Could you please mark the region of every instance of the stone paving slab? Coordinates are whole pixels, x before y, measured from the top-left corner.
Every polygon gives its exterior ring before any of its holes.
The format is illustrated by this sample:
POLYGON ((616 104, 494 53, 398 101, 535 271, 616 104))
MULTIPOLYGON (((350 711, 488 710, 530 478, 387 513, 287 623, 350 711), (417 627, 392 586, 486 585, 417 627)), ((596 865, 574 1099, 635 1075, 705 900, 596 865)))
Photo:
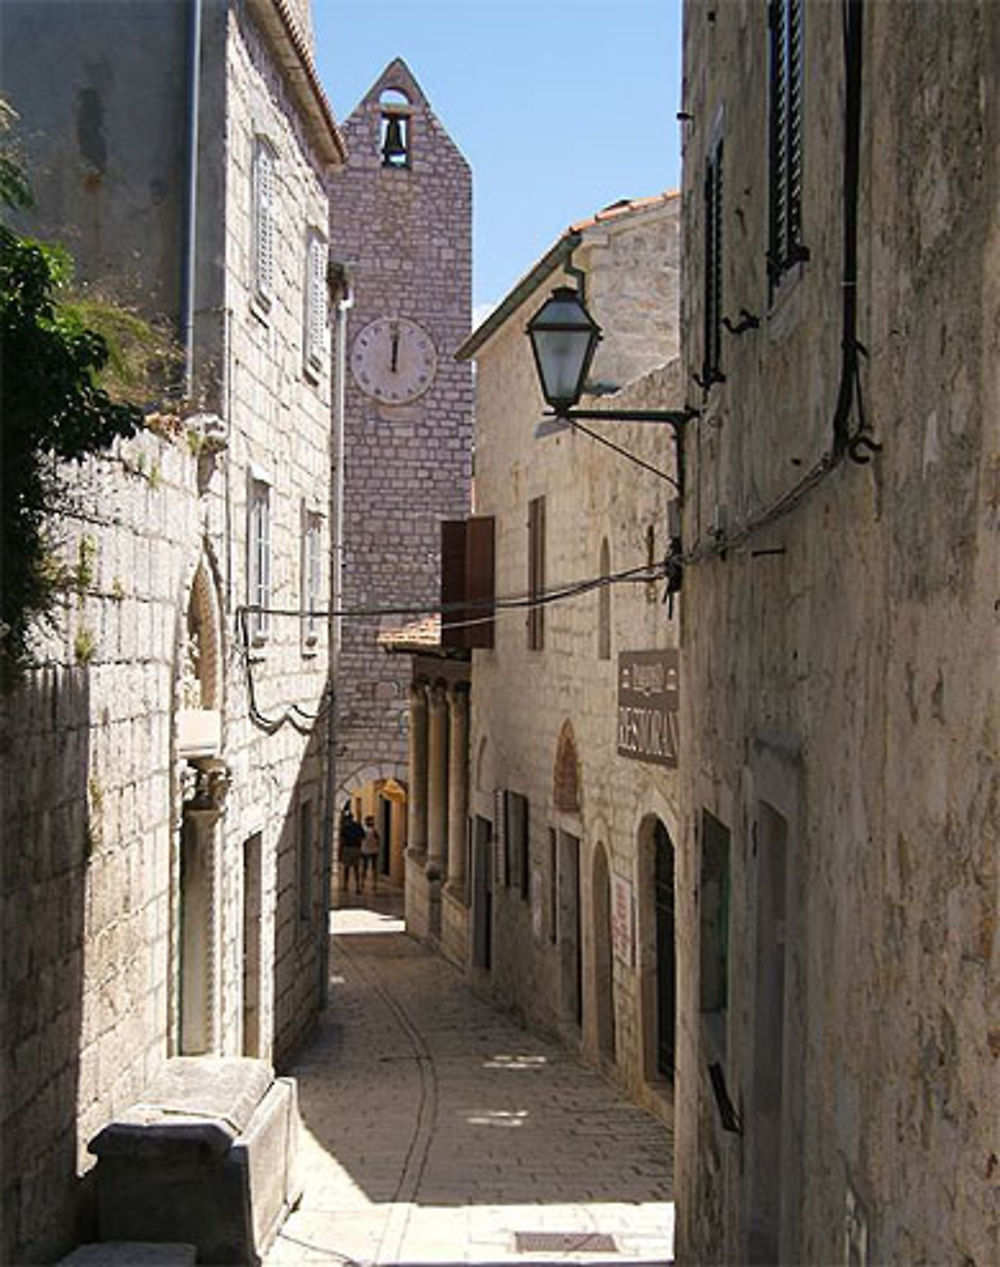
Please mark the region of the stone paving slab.
POLYGON ((522 1027, 469 990, 455 969, 404 934, 399 891, 381 892, 332 915, 331 1001, 314 1039, 294 1069, 304 1125, 303 1152, 304 1196, 265 1258, 265 1267, 295 1267, 321 1263, 381 1267, 585 1263, 595 1267, 648 1267, 671 1262, 673 1241, 672 1135, 662 1123, 618 1094, 604 1079, 560 1046, 522 1027), (576 1234, 571 1241, 531 1240, 538 1234, 576 1234), (533 1252, 533 1243, 565 1248, 533 1252))

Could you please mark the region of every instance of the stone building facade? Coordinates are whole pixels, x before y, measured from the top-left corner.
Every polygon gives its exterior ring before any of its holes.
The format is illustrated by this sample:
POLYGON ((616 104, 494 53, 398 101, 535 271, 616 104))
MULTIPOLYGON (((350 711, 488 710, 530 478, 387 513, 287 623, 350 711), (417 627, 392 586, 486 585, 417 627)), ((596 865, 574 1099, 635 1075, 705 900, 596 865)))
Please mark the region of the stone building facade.
MULTIPOLYGON (((458 858, 448 842, 445 896, 455 869, 465 881, 458 934, 448 928, 458 916, 444 905, 442 945, 480 986, 523 1016, 561 1036, 644 1104, 669 1119, 672 1107, 675 958, 672 906, 673 849, 680 823, 675 731, 678 622, 664 605, 663 563, 669 549, 672 484, 576 431, 536 440, 535 429, 544 409, 525 326, 555 286, 585 284, 588 308, 605 333, 590 371, 588 406, 642 409, 681 408, 678 362, 679 196, 670 194, 612 206, 567 231, 466 342, 458 355, 476 359, 476 517, 493 523, 496 606, 492 646, 474 646, 472 654, 467 856, 458 858), (582 591, 561 601, 525 607, 524 600, 576 587, 582 591), (643 736, 628 702, 631 683, 642 697, 643 736), (653 742, 646 722, 655 715, 658 738, 653 742)), ((594 429, 672 479, 676 474, 668 425, 591 423, 594 429)))
POLYGON ((678 1262, 994 1263, 1000 1260, 997 1127, 1000 998, 997 613, 1000 440, 1000 10, 991 3, 777 3, 684 6, 684 368, 703 385, 701 418, 688 430, 682 625, 682 796, 677 883, 681 965, 676 1126, 678 1262))
POLYGON ((308 43, 281 0, 203 0, 196 42, 188 6, 155 0, 139 5, 12 2, 4 13, 4 85, 20 114, 37 202, 30 228, 41 237, 65 240, 76 255, 82 279, 179 326, 189 393, 182 409, 152 414, 147 431, 72 473, 72 503, 53 528, 67 572, 67 592, 54 629, 39 632, 39 668, 3 703, 3 1096, 3 1261, 45 1262, 88 1235, 88 1139, 132 1102, 171 1054, 253 1055, 280 1065, 290 1056, 318 1013, 325 975, 329 814, 326 712, 329 654, 326 618, 299 614, 328 608, 331 377, 326 326, 327 170, 343 160, 343 145, 315 75, 308 43))
POLYGON ((421 614, 435 607, 440 583, 440 520, 468 514, 471 471, 472 386, 470 368, 452 357, 471 326, 471 173, 403 61, 390 63, 343 125, 350 159, 331 181, 330 241, 333 257, 349 268, 353 301, 346 315, 344 440, 343 609, 337 704, 337 782, 342 800, 353 794, 359 807, 376 815, 384 842, 392 842, 381 865, 402 880, 405 843, 409 674, 406 658, 388 656, 376 641, 381 630, 401 623, 400 607, 421 614))

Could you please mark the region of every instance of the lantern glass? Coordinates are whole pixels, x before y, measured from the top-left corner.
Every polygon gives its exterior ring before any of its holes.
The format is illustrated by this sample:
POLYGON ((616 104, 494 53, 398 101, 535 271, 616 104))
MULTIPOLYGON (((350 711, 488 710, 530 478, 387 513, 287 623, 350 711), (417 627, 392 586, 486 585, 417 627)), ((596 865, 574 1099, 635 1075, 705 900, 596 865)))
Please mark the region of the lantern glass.
POLYGON ((563 412, 576 404, 582 392, 591 361, 601 336, 600 330, 584 306, 577 292, 569 287, 558 287, 527 324, 545 401, 558 412, 563 412))

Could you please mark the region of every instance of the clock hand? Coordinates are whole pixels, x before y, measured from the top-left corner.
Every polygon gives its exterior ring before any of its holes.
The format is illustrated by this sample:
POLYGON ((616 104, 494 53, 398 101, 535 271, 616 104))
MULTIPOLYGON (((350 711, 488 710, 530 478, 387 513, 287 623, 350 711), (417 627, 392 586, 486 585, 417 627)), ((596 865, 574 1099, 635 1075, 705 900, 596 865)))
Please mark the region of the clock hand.
POLYGON ((391 353, 390 366, 391 372, 396 373, 398 369, 398 358, 399 336, 398 329, 393 329, 391 337, 391 353))

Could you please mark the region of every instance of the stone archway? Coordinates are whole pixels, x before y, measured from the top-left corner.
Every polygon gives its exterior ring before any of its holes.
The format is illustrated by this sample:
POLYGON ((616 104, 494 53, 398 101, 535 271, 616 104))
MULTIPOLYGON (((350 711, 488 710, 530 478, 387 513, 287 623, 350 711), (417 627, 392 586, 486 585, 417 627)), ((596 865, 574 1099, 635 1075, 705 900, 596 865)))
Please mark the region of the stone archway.
POLYGON ((604 844, 599 842, 593 851, 591 890, 593 945, 593 974, 595 997, 596 1039, 601 1058, 614 1062, 616 1057, 612 935, 611 930, 611 885, 607 854, 604 844))

